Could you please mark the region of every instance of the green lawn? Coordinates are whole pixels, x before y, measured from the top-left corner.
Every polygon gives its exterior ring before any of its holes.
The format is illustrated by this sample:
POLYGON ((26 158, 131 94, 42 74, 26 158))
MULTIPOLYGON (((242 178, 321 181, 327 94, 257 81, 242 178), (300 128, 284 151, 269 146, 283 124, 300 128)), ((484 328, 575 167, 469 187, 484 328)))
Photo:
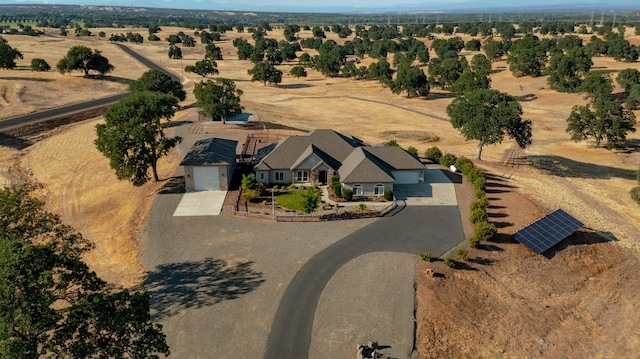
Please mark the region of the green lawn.
POLYGON ((297 210, 304 211, 303 202, 303 195, 306 191, 298 189, 299 190, 294 190, 284 193, 276 195, 276 201, 281 207, 293 210, 297 210))

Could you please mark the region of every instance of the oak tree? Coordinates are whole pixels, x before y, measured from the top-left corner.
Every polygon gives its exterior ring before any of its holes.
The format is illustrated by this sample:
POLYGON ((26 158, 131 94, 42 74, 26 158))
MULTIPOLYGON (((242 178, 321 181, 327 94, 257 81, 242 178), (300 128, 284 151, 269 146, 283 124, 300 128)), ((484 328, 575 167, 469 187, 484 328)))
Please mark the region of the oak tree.
POLYGON ((182 84, 178 81, 174 80, 168 75, 158 70, 147 70, 141 77, 130 85, 131 92, 149 91, 174 95, 179 101, 184 101, 186 97, 186 93, 183 88, 182 84))
POLYGON ((584 106, 574 106, 570 115, 567 119, 568 124, 566 131, 571 135, 571 139, 577 142, 591 138, 595 139, 595 147, 599 147, 602 140, 606 140, 606 147, 610 149, 622 146, 626 140, 627 133, 636 131, 635 126, 636 122, 634 112, 623 109, 622 105, 612 100, 610 96, 599 96, 592 102, 593 110, 590 103, 584 106))
POLYGON ((194 93, 197 101, 196 105, 200 107, 205 115, 211 116, 215 120, 220 120, 224 124, 226 120, 230 115, 241 113, 243 108, 240 104, 240 97, 244 92, 236 88, 235 84, 232 80, 223 78, 218 78, 195 84, 194 93))

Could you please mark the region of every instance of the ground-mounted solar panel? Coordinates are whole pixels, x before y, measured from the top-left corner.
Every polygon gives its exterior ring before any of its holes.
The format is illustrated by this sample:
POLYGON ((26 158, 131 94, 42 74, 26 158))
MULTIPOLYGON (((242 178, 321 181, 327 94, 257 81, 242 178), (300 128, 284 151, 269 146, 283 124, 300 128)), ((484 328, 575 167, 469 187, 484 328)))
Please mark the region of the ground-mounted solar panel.
POLYGON ((535 222, 513 234, 513 236, 516 240, 530 249, 537 254, 541 254, 573 233, 583 226, 582 223, 561 209, 557 210, 539 219, 535 222))

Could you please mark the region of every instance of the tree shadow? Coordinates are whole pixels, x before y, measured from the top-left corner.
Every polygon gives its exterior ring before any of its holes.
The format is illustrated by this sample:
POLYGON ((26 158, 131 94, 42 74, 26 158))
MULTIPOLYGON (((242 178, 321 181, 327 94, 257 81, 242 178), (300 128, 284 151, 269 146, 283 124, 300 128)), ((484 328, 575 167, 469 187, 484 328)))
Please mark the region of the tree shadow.
POLYGON ((473 258, 469 259, 470 262, 475 263, 481 265, 492 265, 495 261, 494 259, 478 257, 473 258))
POLYGON ((532 166, 551 175, 562 177, 580 178, 601 179, 607 179, 613 177, 627 179, 635 179, 636 174, 634 170, 630 170, 577 161, 570 159, 557 156, 527 156, 532 166))
POLYGON ((482 243, 484 244, 479 244, 476 248, 480 250, 487 251, 495 251, 499 252, 504 251, 504 249, 500 247, 490 244, 482 243))
POLYGON ((571 246, 591 245, 594 244, 612 242, 617 242, 618 240, 613 233, 600 231, 579 231, 562 240, 558 243, 543 253, 543 256, 550 260, 558 253, 571 246))
POLYGON ((535 94, 529 93, 531 94, 527 94, 520 96, 516 96, 516 100, 520 102, 527 102, 535 100, 538 98, 535 94))
POLYGON ((4 133, 0 132, 0 146, 4 146, 16 149, 21 150, 32 145, 33 143, 32 141, 24 139, 23 138, 4 133))
POLYGON ((224 260, 207 258, 200 261, 175 263, 157 266, 155 270, 149 272, 143 286, 151 294, 154 317, 161 319, 174 315, 188 308, 199 308, 216 304, 222 301, 235 299, 254 290, 264 282, 263 274, 252 269, 254 263, 249 261, 232 264, 224 260))
POLYGON ((15 76, 7 76, 5 77, 0 77, 0 79, 7 80, 12 81, 10 80, 20 81, 24 81, 43 82, 51 82, 55 81, 54 79, 38 78, 23 77, 15 76))
POLYGON ((184 176, 176 176, 167 179, 165 183, 158 192, 160 194, 176 194, 185 193, 185 180, 184 176))
POLYGON ((503 233, 496 233, 490 240, 490 242, 497 243, 511 244, 518 243, 513 237, 512 235, 503 233))
MULTIPOLYGON (((491 221, 495 226, 495 227, 499 229, 504 228, 510 227, 514 225, 512 222, 500 221, 491 221)), ((491 217, 491 214, 489 214, 489 217, 491 217)), ((505 217, 507 216, 509 215, 505 215, 505 217)))
POLYGON ((455 269, 461 270, 474 271, 478 271, 478 269, 469 265, 467 262, 462 261, 458 261, 456 260, 454 265, 455 269))
POLYGON ((188 121, 184 120, 186 121, 172 121, 168 122, 163 125, 163 128, 168 128, 177 127, 188 124, 192 124, 194 122, 192 121, 188 121))
POLYGON ((307 84, 287 84, 283 85, 277 85, 278 88, 289 89, 296 89, 313 87, 315 85, 307 84))
POLYGON ((107 75, 106 75, 97 78, 106 81, 129 85, 134 82, 136 81, 134 80, 122 77, 107 75))

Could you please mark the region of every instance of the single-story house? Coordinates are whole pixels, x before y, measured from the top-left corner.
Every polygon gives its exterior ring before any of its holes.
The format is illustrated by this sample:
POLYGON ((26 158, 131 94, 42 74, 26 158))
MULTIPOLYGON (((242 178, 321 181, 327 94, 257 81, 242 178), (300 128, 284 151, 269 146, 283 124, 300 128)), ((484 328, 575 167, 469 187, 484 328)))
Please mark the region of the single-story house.
POLYGON ((401 148, 396 146, 375 147, 366 145, 359 139, 346 136, 329 129, 317 129, 305 135, 287 137, 258 157, 254 169, 257 182, 268 184, 291 184, 326 185, 334 174, 338 174, 343 187, 353 190, 355 196, 383 196, 385 188, 392 191, 394 184, 414 184, 423 181, 425 167, 418 159, 401 148))
POLYGON ((184 168, 185 188, 187 192, 195 191, 214 190, 228 190, 232 178, 236 168, 236 149, 239 141, 216 138, 198 140, 192 147, 180 164, 184 168))

